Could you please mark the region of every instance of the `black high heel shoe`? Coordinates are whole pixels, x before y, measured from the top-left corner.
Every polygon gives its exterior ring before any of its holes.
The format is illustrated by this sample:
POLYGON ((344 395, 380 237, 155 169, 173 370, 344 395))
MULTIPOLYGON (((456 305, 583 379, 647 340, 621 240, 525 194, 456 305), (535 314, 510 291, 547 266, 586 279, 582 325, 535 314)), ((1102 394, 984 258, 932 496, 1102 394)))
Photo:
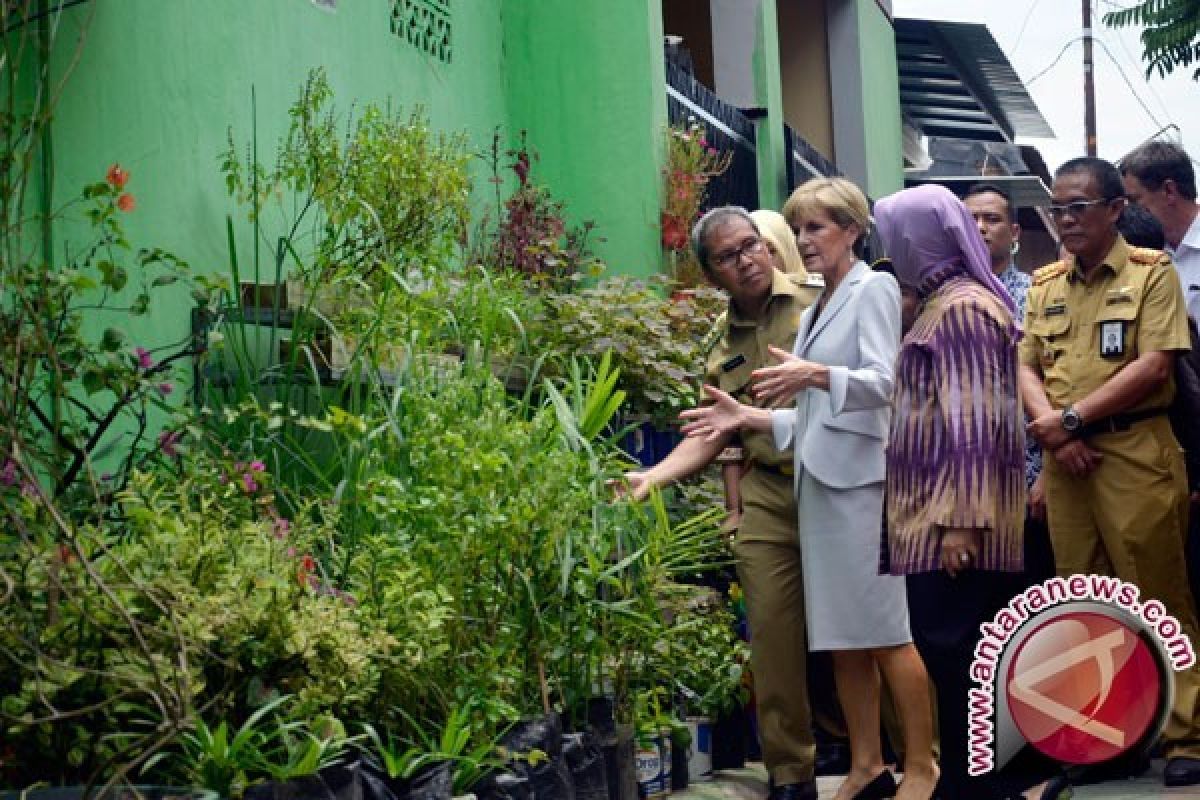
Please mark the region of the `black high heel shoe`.
POLYGON ((898 788, 893 774, 890 770, 885 768, 879 775, 857 792, 854 796, 854 800, 883 800, 894 797, 898 788))

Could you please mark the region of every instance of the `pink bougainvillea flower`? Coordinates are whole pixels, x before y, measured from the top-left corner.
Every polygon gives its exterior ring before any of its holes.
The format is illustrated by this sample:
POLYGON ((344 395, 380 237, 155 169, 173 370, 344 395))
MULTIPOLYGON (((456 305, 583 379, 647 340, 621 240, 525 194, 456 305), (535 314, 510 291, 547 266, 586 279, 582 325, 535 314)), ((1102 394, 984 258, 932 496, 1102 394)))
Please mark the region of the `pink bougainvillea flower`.
POLYGON ((275 517, 273 524, 273 531, 275 538, 281 540, 286 539, 290 531, 290 521, 282 517, 275 517))
POLYGON ((162 453, 171 458, 179 458, 179 453, 176 446, 182 437, 179 431, 162 431, 158 437, 158 445, 162 453))
POLYGON ((11 486, 16 485, 18 481, 16 471, 16 463, 11 459, 7 459, 2 469, 0 469, 0 485, 11 486))
POLYGON ((123 193, 118 197, 116 202, 117 208, 123 212, 132 212, 136 206, 135 198, 129 193, 123 193))
POLYGON ((249 469, 254 472, 263 472, 265 469, 265 464, 260 460, 253 460, 249 465, 249 469))
POLYGON ((165 397, 171 394, 174 389, 173 384, 169 382, 164 382, 159 384, 155 387, 159 394, 165 397))
POLYGON ((123 189, 129 178, 129 173, 117 163, 113 163, 109 168, 106 174, 106 181, 113 187, 118 190, 123 189))
POLYGON ((681 219, 671 214, 664 212, 661 217, 662 241, 664 246, 672 250, 682 250, 687 246, 688 238, 686 227, 681 219))
POLYGON ((251 473, 246 473, 242 476, 243 488, 247 494, 252 494, 258 491, 259 486, 253 477, 251 473))
POLYGON ((144 370, 152 368, 155 363, 149 351, 140 346, 135 349, 135 353, 139 367, 144 370))

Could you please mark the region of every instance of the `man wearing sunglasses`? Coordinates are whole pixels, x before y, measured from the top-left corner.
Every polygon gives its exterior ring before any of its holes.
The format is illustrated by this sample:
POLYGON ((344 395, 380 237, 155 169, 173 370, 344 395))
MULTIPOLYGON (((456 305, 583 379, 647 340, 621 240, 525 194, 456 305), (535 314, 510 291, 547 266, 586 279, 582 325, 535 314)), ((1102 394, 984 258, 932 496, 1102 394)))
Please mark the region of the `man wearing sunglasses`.
MULTIPOLYGON (((1130 247, 1116 229, 1125 201, 1121 175, 1111 163, 1091 157, 1069 161, 1056 171, 1049 210, 1070 257, 1036 271, 1027 299, 1025 335, 1019 346, 1021 393, 1030 422, 1027 430, 1045 449, 1044 473, 1049 527, 1058 575, 1111 574, 1140 587, 1141 603, 1157 598, 1194 642, 1200 643, 1184 562, 1183 544, 1187 521, 1187 486, 1183 457, 1166 413, 1174 395, 1173 370, 1177 353, 1190 349, 1187 314, 1178 275, 1163 252, 1130 247)), ((1163 735, 1168 759, 1163 781, 1168 787, 1200 784, 1200 669, 1175 673, 1174 703, 1163 735)))

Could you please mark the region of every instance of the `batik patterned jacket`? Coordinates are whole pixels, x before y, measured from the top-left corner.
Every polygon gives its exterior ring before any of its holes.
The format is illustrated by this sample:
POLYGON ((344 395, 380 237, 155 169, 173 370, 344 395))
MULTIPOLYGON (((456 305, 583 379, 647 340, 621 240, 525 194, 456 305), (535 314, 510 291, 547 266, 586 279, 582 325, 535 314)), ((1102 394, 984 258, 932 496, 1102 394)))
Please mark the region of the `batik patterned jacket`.
POLYGON ((887 454, 887 497, 888 537, 885 562, 893 575, 940 570, 941 531, 950 528, 972 528, 981 534, 977 569, 1015 571, 1022 567, 1022 541, 1026 494, 1024 419, 1018 397, 1017 381, 1016 328, 1009 311, 995 295, 953 264, 930 275, 919 289, 926 299, 923 311, 902 344, 897 363, 893 420, 887 454))

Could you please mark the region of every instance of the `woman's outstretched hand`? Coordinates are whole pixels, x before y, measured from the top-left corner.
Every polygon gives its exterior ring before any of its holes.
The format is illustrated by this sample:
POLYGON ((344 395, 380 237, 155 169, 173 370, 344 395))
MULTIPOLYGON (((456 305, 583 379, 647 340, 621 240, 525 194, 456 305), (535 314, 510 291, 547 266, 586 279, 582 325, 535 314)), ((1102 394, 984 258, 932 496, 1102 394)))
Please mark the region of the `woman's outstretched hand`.
POLYGON ((713 441, 740 430, 744 415, 744 407, 727 393, 715 387, 706 385, 703 390, 714 403, 682 412, 679 416, 687 422, 682 426, 681 431, 685 436, 702 438, 706 441, 713 441))
POLYGON ((822 365, 804 360, 787 351, 772 345, 768 350, 778 364, 757 369, 752 374, 752 390, 756 399, 765 406, 773 406, 792 403, 799 392, 814 385, 816 376, 822 369, 822 365))

